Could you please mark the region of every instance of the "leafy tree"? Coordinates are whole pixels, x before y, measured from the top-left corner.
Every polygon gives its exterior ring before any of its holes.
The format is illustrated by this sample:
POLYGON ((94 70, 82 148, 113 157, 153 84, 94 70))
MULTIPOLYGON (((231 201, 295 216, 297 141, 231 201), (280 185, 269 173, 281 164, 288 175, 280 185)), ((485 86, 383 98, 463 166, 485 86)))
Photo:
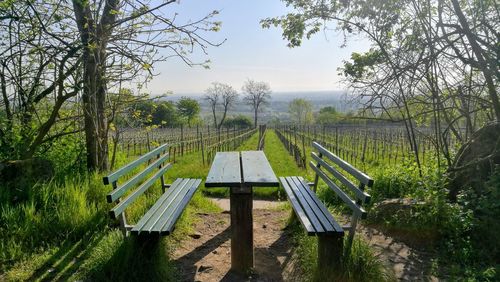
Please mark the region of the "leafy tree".
POLYGON ((254 112, 254 127, 257 127, 258 117, 258 113, 262 106, 266 105, 269 103, 271 91, 269 84, 264 82, 258 82, 251 79, 247 80, 241 90, 245 93, 243 100, 246 104, 251 106, 254 112))
POLYGON ((299 125, 303 125, 312 123, 313 119, 312 110, 312 103, 304 99, 297 98, 292 100, 289 104, 289 110, 288 110, 291 117, 292 121, 299 125))
POLYGON ((84 115, 87 150, 87 161, 90 169, 106 170, 108 166, 107 131, 107 119, 104 112, 109 82, 115 81, 117 75, 120 79, 137 80, 139 74, 144 74, 143 81, 148 81, 153 76, 153 65, 172 56, 177 56, 190 66, 194 64, 187 55, 196 47, 206 50, 207 45, 216 45, 202 37, 199 33, 219 30, 220 23, 209 21, 217 12, 213 12, 199 20, 189 22, 185 24, 177 24, 176 16, 168 17, 167 6, 178 1, 171 0, 158 2, 152 1, 130 1, 108 0, 91 1, 72 0, 72 10, 74 15, 67 17, 75 19, 83 52, 83 78, 84 82, 83 97, 84 115), (158 48, 171 51, 170 55, 161 55, 157 52, 158 48))
POLYGON ((152 115, 152 124, 160 126, 176 126, 180 124, 179 116, 176 108, 174 103, 170 101, 161 101, 155 105, 155 109, 152 115))
POLYGON ((320 109, 318 116, 316 119, 317 122, 322 125, 330 125, 335 123, 338 122, 340 115, 333 106, 329 106, 328 107, 324 107, 320 109))
MULTIPOLYGON (((406 127, 408 141, 412 147, 417 164, 420 165, 416 126, 421 121, 432 123, 434 130, 433 136, 439 167, 443 157, 448 167, 453 166, 453 150, 449 140, 454 139, 464 146, 471 141, 473 134, 490 122, 500 120, 499 79, 498 27, 490 23, 498 21, 498 8, 494 1, 421 1, 413 0, 395 1, 365 0, 343 1, 316 1, 283 0, 295 10, 283 17, 269 18, 262 21, 263 27, 278 26, 283 29, 283 38, 287 40, 290 47, 300 46, 304 38, 309 38, 333 21, 346 37, 354 34, 366 37, 372 44, 372 49, 362 55, 354 53, 341 70, 352 91, 364 105, 364 112, 369 116, 383 116, 389 120, 403 122, 406 127)), ((491 148, 492 156, 499 153, 497 149, 491 148)))
POLYGON ((233 107, 238 98, 238 94, 236 90, 230 85, 217 82, 213 82, 211 87, 207 88, 204 98, 208 103, 211 109, 213 118, 214 126, 220 129, 223 124, 227 114, 228 110, 233 107), (222 116, 218 122, 216 113, 218 108, 222 108, 222 116))
POLYGON ((59 19, 51 13, 39 14, 40 3, 32 3, 32 1, 1 1, 0 6, 0 102, 3 114, 0 118, 0 157, 5 159, 30 158, 38 152, 40 148, 56 141, 61 137, 79 132, 76 109, 66 105, 68 101, 74 101, 82 86, 81 71, 82 58, 79 53, 82 48, 75 39, 67 33, 60 31, 66 28, 71 19, 59 19), (61 45, 61 40, 67 43, 61 45), (54 127, 57 122, 60 126, 54 127))
POLYGON ((188 126, 191 127, 192 123, 192 121, 196 119, 199 115, 200 111, 200 106, 198 102, 194 99, 186 97, 182 97, 177 103, 177 109, 179 113, 181 116, 186 118, 187 120, 188 126))
POLYGON ((237 127, 238 128, 247 128, 252 126, 252 122, 248 116, 242 115, 238 115, 234 117, 230 117, 225 120, 223 126, 229 128, 237 127))

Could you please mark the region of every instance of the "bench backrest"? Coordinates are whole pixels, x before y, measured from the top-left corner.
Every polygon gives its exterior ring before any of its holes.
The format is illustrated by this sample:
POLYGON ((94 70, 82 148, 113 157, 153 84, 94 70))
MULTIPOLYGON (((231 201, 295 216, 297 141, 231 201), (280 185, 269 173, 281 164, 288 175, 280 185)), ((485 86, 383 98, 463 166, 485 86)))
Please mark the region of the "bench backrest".
MULTIPOLYGON (((365 218, 366 216, 366 212, 362 206, 370 201, 370 195, 364 191, 366 187, 372 187, 374 182, 370 177, 343 160, 316 142, 313 142, 313 148, 317 150, 317 153, 312 151, 311 155, 314 161, 310 161, 310 166, 316 173, 314 184, 314 190, 316 191, 319 179, 320 178, 334 191, 353 212, 353 221, 357 220, 358 217, 365 218), (342 189, 343 186, 347 187, 354 196, 352 200, 351 196, 342 189), (354 178, 358 184, 353 183, 350 179, 354 178), (338 185, 339 182, 344 185, 338 185)), ((353 222, 354 226, 357 222, 353 222)))
POLYGON ((166 163, 168 159, 168 145, 165 144, 158 147, 146 154, 124 166, 103 178, 104 185, 112 184, 113 190, 106 196, 108 203, 119 202, 110 212, 111 217, 115 218, 124 212, 125 208, 131 204, 151 186, 156 180, 160 178, 162 182, 162 189, 164 186, 163 174, 171 167, 171 163, 166 163), (133 176, 125 180, 122 184, 118 185, 118 180, 123 178, 125 175, 144 163, 153 160, 148 166, 133 176), (158 171, 138 186, 137 184, 156 169, 158 167, 158 171), (120 199, 129 189, 133 190, 127 197, 121 200, 120 199))

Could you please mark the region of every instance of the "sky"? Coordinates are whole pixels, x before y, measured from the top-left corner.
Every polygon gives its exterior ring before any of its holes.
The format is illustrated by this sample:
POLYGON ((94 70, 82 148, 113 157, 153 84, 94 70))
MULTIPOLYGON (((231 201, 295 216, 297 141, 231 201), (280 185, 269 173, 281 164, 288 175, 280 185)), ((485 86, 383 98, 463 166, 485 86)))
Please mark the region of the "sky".
MULTIPOLYGON (((176 95, 202 94, 214 81, 228 84, 239 90, 247 79, 268 82, 274 92, 318 91, 339 90, 345 89, 341 82, 337 69, 343 61, 349 59, 352 52, 362 52, 368 50, 369 46, 368 40, 352 38, 348 41, 347 47, 340 48, 344 40, 342 34, 332 31, 318 33, 309 40, 304 40, 301 47, 288 48, 282 37, 280 28, 263 29, 259 23, 261 19, 284 15, 291 10, 278 0, 181 0, 179 4, 170 5, 168 12, 177 12, 180 19, 196 20, 215 10, 221 11, 214 20, 222 22, 221 30, 216 33, 207 33, 205 37, 214 42, 226 40, 221 46, 208 48, 208 56, 199 50, 190 56, 195 61, 211 60, 209 70, 200 66, 190 67, 176 57, 154 65, 154 71, 159 74, 147 85, 147 91, 154 95, 161 94, 171 91, 176 95)), ((329 27, 335 27, 333 22, 329 27)))

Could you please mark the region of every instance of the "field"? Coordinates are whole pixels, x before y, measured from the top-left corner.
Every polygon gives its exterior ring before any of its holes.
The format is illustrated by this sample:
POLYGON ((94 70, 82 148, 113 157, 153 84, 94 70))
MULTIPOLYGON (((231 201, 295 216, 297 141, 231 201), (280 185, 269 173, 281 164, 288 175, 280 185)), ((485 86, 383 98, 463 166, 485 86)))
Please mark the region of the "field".
MULTIPOLYGON (((171 281, 176 279, 179 271, 169 257, 173 250, 186 239, 198 219, 197 214, 218 212, 219 208, 208 198, 213 196, 224 197, 228 195, 227 189, 199 190, 182 216, 173 235, 156 241, 147 243, 124 237, 116 228, 116 223, 106 215, 110 207, 104 200, 110 188, 102 184, 100 174, 65 177, 36 185, 29 191, 27 200, 14 204, 9 203, 7 194, 1 193, 2 204, 0 229, 3 235, 0 240, 1 278, 9 281, 26 280, 154 280, 171 281)), ((432 158, 429 150, 421 155, 426 161, 426 181, 421 182, 416 166, 407 166, 412 161, 403 147, 396 142, 390 142, 386 139, 370 139, 369 131, 353 134, 349 130, 319 132, 312 129, 293 130, 284 127, 267 130, 263 149, 277 176, 301 175, 310 180, 314 179, 313 171, 305 165, 310 161, 311 141, 316 140, 349 161, 358 165, 375 179, 375 185, 369 192, 374 198, 368 209, 370 216, 366 222, 392 232, 401 232, 418 244, 426 240, 438 247, 438 252, 433 251, 433 267, 424 271, 430 275, 452 279, 465 274, 459 267, 464 260, 476 268, 465 269, 470 273, 477 273, 477 268, 483 269, 479 277, 494 277, 495 271, 480 263, 476 264, 470 262, 472 257, 453 249, 459 244, 465 245, 458 234, 466 223, 459 220, 461 210, 443 202, 443 196, 434 187, 441 185, 437 173, 432 171, 432 158), (407 218, 388 217, 381 222, 373 206, 387 198, 411 198, 425 203, 407 218), (450 247, 458 258, 447 266, 444 257, 451 252, 450 247), (446 244, 455 244, 447 246, 440 240, 446 236, 446 244), (422 184, 427 188, 422 191, 422 184)), ((143 139, 134 138, 124 139, 117 145, 115 167, 119 167, 134 159, 139 153, 138 148, 134 154, 127 144, 133 140, 145 150, 166 138, 173 142, 171 151, 173 167, 167 174, 167 183, 178 177, 190 177, 203 178, 207 176, 213 152, 233 150, 256 150, 259 143, 259 133, 255 130, 227 131, 220 142, 217 134, 206 139, 192 130, 185 133, 160 134, 156 132, 143 139)), ((390 268, 375 258, 374 253, 363 239, 357 238, 343 277, 349 281, 387 281, 393 279, 390 268)), ((316 240, 305 235, 298 224, 291 221, 295 249, 302 254, 299 265, 306 280, 314 279, 316 260, 316 240)), ((127 216, 133 224, 159 196, 160 190, 154 188, 128 209, 127 216)), ((318 194, 337 217, 343 217, 344 211, 335 196, 324 184, 320 184, 318 194)), ((255 197, 261 199, 286 200, 286 195, 281 188, 263 188, 255 191, 255 197)))

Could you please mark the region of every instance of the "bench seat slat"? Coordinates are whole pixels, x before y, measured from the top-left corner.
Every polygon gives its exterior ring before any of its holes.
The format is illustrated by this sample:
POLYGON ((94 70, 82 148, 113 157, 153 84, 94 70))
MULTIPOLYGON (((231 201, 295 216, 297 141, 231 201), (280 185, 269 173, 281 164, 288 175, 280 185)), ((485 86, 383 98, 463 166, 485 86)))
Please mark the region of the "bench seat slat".
POLYGON ((168 154, 165 154, 158 159, 143 170, 131 178, 125 183, 121 186, 111 192, 107 195, 107 199, 109 203, 115 202, 118 198, 125 194, 128 190, 136 184, 148 174, 158 167, 164 162, 165 162, 168 157, 168 154))
POLYGON ((299 201, 307 216, 313 225, 314 229, 315 229, 316 233, 321 233, 325 232, 324 228, 323 227, 316 216, 314 212, 308 204, 306 200, 302 194, 295 185, 295 184, 288 179, 287 179, 289 186, 299 201))
POLYGON ((301 177, 296 178, 298 179, 302 185, 304 189, 303 190, 310 195, 310 196, 315 202, 318 207, 325 216, 330 224, 332 225, 336 233, 343 233, 343 231, 342 227, 338 224, 324 204, 319 200, 313 191, 308 187, 308 183, 301 177))
POLYGON ((181 187, 177 188, 177 192, 170 196, 170 200, 168 204, 163 205, 163 208, 160 213, 157 213, 151 217, 153 218, 142 228, 142 230, 150 233, 154 230, 159 232, 170 217, 179 206, 179 205, 185 196, 188 192, 190 188, 192 183, 194 183, 195 179, 187 179, 181 187))
POLYGON ((307 216, 305 212, 292 191, 288 184, 286 179, 283 177, 279 177, 280 181, 282 185, 285 190, 288 197, 296 214, 309 235, 313 235, 317 232, 316 231, 307 216))
POLYGON ((326 174, 311 161, 310 166, 323 180, 342 200, 353 210, 355 214, 364 218, 366 217, 366 212, 363 208, 359 206, 343 191, 332 181, 330 180, 326 174))
POLYGON ((168 144, 163 144, 150 152, 146 154, 126 165, 107 176, 103 178, 103 181, 105 185, 107 185, 115 181, 120 177, 132 170, 139 165, 151 159, 157 155, 164 153, 168 148, 168 144))
POLYGON ((335 163, 344 170, 349 173, 353 176, 357 178, 360 182, 370 187, 373 185, 373 181, 369 176, 362 172, 357 169, 348 163, 329 151, 318 143, 317 142, 313 142, 313 147, 317 149, 322 154, 335 163))
POLYGON ((316 196, 312 196, 305 190, 309 190, 308 186, 304 187, 301 182, 297 177, 287 177, 289 183, 293 183, 295 186, 295 192, 301 194, 305 202, 301 202, 303 206, 308 205, 313 213, 308 216, 315 216, 323 228, 325 233, 331 234, 335 231, 333 225, 329 221, 321 209, 319 209, 317 202, 313 198, 316 196))
POLYGON ((336 178, 345 185, 349 188, 355 193, 356 197, 365 203, 368 203, 370 199, 370 195, 369 195, 365 192, 361 190, 343 175, 332 166, 318 156, 316 153, 312 152, 311 155, 315 161, 316 161, 336 178))
MULTIPOLYGON (((136 224, 133 229, 139 230, 138 229, 142 228, 142 226, 146 224, 151 215, 155 213, 158 208, 158 206, 157 205, 166 201, 171 193, 175 190, 172 189, 167 189, 165 193, 163 193, 161 197, 156 201, 155 205, 148 210, 136 224)), ((171 187, 175 187, 176 186, 184 180, 182 178, 178 178, 172 183, 171 187)))
POLYGON ((189 189, 187 193, 183 198, 177 207, 167 221, 160 226, 156 226, 151 232, 157 232, 163 235, 169 235, 173 230, 177 221, 182 213, 201 183, 201 179, 196 179, 193 183, 189 185, 189 189))
POLYGON ((126 198, 117 205, 110 211, 110 215, 114 218, 123 212, 125 209, 127 207, 134 202, 136 198, 143 194, 149 187, 169 169, 172 165, 169 163, 163 167, 150 178, 145 182, 142 184, 132 193, 126 198))
POLYGON ((159 216, 166 210, 182 190, 182 189, 187 183, 190 179, 177 179, 172 185, 162 196, 148 211, 139 221, 134 227, 131 231, 140 233, 140 232, 148 230, 152 226, 159 220, 159 216))

